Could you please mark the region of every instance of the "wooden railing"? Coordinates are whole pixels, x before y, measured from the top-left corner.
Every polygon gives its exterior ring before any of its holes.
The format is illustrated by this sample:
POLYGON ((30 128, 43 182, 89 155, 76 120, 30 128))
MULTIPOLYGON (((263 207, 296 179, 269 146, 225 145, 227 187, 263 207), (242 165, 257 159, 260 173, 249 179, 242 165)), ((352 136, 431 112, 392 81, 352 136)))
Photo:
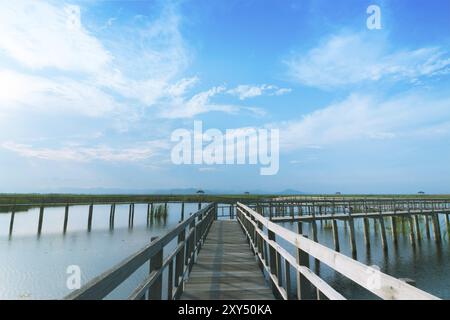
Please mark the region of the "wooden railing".
POLYGON ((103 299, 128 278, 140 267, 149 262, 149 274, 139 286, 129 295, 129 299, 153 299, 157 300, 166 299, 170 300, 179 298, 183 290, 184 282, 194 263, 216 214, 215 204, 211 204, 193 214, 180 223, 173 229, 161 237, 152 239, 151 243, 138 252, 92 280, 84 286, 65 297, 65 299, 103 299), (164 255, 165 247, 177 238, 177 245, 168 255, 164 255), (163 272, 168 269, 168 279, 163 285, 163 272), (166 296, 163 297, 163 286, 167 287, 166 296))
POLYGON ((315 288, 317 298, 325 297, 329 299, 345 299, 343 296, 312 271, 309 268, 309 256, 311 256, 382 299, 438 299, 437 297, 410 285, 405 282, 383 273, 376 269, 363 264, 340 253, 276 224, 243 204, 237 203, 237 218, 245 233, 252 249, 259 260, 260 266, 269 276, 274 289, 284 299, 291 299, 291 267, 295 271, 297 283, 297 293, 296 298, 301 299, 305 297, 308 285, 315 288), (277 238, 285 240, 296 249, 296 258, 277 242, 277 238))

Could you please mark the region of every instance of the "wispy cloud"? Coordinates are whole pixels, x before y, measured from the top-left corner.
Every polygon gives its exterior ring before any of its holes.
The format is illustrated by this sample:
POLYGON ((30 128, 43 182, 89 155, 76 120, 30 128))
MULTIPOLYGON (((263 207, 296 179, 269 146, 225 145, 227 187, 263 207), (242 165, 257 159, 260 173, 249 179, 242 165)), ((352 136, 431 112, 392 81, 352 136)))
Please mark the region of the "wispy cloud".
POLYGON ((14 109, 20 108, 19 112, 50 112, 56 114, 77 114, 94 117, 117 113, 126 109, 124 105, 118 102, 111 96, 99 89, 84 82, 76 81, 66 77, 49 78, 41 76, 33 76, 24 74, 9 70, 0 70, 0 113, 5 112, 10 112, 14 109))
POLYGON ((433 47, 426 47, 410 50, 390 49, 386 36, 373 36, 366 33, 342 33, 325 38, 317 47, 311 49, 306 53, 300 52, 293 55, 286 61, 291 77, 299 83, 309 86, 323 88, 334 88, 352 85, 359 85, 369 82, 378 81, 382 79, 394 81, 401 80, 413 82, 422 77, 428 77, 436 75, 450 73, 450 52, 447 48, 433 47))
MULTIPOLYGON (((76 104, 81 114, 88 115, 110 114, 117 111, 117 105, 123 104, 125 98, 128 106, 152 106, 166 96, 172 94, 179 75, 188 62, 189 56, 179 29, 180 19, 173 6, 166 6, 157 19, 142 21, 140 25, 129 26, 124 24, 119 27, 122 32, 110 31, 105 44, 83 26, 78 15, 82 10, 77 6, 69 6, 51 2, 23 0, 12 2, 3 2, 0 11, 0 48, 7 56, 18 64, 19 68, 7 64, 3 64, 2 77, 13 75, 13 83, 6 86, 17 90, 2 92, 3 103, 10 102, 9 108, 25 105, 29 108, 40 108, 44 106, 58 104, 59 112, 66 110, 75 111, 76 104)), ((9 79, 1 79, 3 86, 9 79)))
POLYGON ((2 1, 0 12, 1 27, 0 32, 0 48, 21 64, 34 70, 47 68, 51 68, 76 72, 97 73, 112 61, 112 56, 97 39, 90 34, 82 25, 70 19, 76 15, 69 10, 77 7, 57 6, 42 1, 22 0, 20 1, 2 1))
POLYGON ((65 161, 88 162, 97 160, 111 162, 133 162, 147 160, 158 155, 161 150, 168 146, 162 141, 147 142, 133 147, 117 148, 112 148, 108 146, 85 147, 81 146, 66 146, 59 148, 47 148, 37 147, 27 144, 20 144, 9 141, 1 144, 2 147, 23 157, 55 161, 65 161))
POLYGON ((302 148, 332 146, 339 144, 346 144, 364 141, 392 139, 410 137, 429 137, 433 138, 445 136, 450 134, 450 128, 448 120, 450 116, 450 97, 437 97, 426 93, 410 92, 386 99, 371 95, 359 94, 352 94, 345 100, 307 114, 301 119, 284 122, 272 125, 274 127, 280 128, 281 147, 285 150, 292 150, 302 148))
MULTIPOLYGON (((218 103, 212 102, 213 98, 219 95, 227 93, 225 86, 217 86, 195 94, 189 98, 178 95, 173 96, 168 102, 164 104, 160 114, 161 117, 173 119, 180 118, 191 118, 200 114, 214 111, 218 112, 222 112, 230 114, 234 114, 244 110, 256 115, 261 116, 265 115, 265 112, 259 108, 251 106, 245 106, 234 104, 218 103)), ((194 81, 192 80, 186 80, 182 82, 182 86, 189 85, 194 81)), ((176 90, 175 91, 180 89, 175 86, 176 90)))
POLYGON ((236 96, 241 100, 245 100, 246 99, 264 95, 263 94, 280 96, 281 95, 286 94, 292 91, 290 88, 280 88, 274 85, 262 84, 264 85, 240 85, 235 88, 228 90, 227 93, 236 96))

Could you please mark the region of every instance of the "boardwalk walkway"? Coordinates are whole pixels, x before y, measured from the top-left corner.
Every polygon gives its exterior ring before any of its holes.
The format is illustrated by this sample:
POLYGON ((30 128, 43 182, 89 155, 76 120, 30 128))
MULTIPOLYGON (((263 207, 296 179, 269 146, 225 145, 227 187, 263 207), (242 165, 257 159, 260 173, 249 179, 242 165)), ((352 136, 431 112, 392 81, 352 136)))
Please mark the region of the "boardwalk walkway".
POLYGON ((181 298, 185 300, 232 299, 240 300, 245 299, 263 300, 274 299, 274 295, 266 282, 254 256, 251 251, 241 228, 237 221, 222 221, 218 220, 213 222, 208 235, 190 275, 181 298))

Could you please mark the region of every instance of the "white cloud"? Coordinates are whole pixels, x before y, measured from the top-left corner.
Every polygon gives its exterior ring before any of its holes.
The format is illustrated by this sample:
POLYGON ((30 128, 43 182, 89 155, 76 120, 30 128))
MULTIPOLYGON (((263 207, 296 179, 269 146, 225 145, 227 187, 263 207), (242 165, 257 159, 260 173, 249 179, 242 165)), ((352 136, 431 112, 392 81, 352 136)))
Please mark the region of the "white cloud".
POLYGON ((5 112, 9 112, 13 109, 20 108, 20 111, 25 115, 31 111, 38 112, 48 111, 54 113, 66 113, 79 114, 91 117, 96 117, 101 116, 107 113, 115 113, 125 110, 124 106, 116 102, 113 98, 97 88, 96 87, 80 81, 76 81, 66 78, 49 79, 43 77, 26 75, 12 71, 4 70, 0 70, 0 113, 5 112))
POLYGON ((66 6, 57 7, 42 1, 23 0, 19 1, 2 1, 0 11, 0 47, 13 58, 23 65, 32 69, 53 68, 69 71, 95 73, 111 62, 112 56, 95 37, 91 36, 83 26, 72 23, 71 19, 76 17, 71 14, 66 6))
POLYGON ((450 55, 448 51, 437 47, 420 48, 415 50, 389 50, 386 38, 361 33, 357 34, 342 34, 334 35, 321 42, 318 46, 305 53, 299 53, 294 55, 286 62, 289 68, 289 72, 293 79, 304 85, 322 88, 333 88, 384 79, 416 81, 420 77, 437 75, 449 72, 450 64, 450 55))
POLYGON ((237 96, 241 100, 243 100, 263 95, 264 94, 271 95, 275 95, 279 96, 291 92, 291 89, 287 88, 279 88, 274 85, 268 85, 265 84, 261 85, 240 85, 235 88, 228 90, 227 93, 231 95, 237 96))
POLYGON ((161 112, 160 116, 167 118, 191 118, 199 114, 214 111, 219 111, 229 113, 237 112, 240 108, 239 106, 224 104, 217 104, 211 103, 211 98, 226 91, 225 87, 219 86, 196 94, 187 100, 183 97, 174 97, 161 112))
POLYGON ((120 26, 120 33, 115 29, 108 32, 102 42, 107 43, 108 48, 97 38, 83 26, 77 14, 85 8, 53 2, 23 0, 3 2, 0 8, 0 56, 7 55, 23 67, 14 69, 10 64, 3 64, 2 76, 13 75, 13 83, 8 85, 8 79, 3 78, 1 84, 17 90, 10 92, 2 89, 2 102, 11 102, 10 106, 2 105, 3 109, 26 105, 30 109, 48 110, 55 111, 48 106, 57 105, 60 112, 67 110, 71 113, 78 110, 82 115, 95 116, 118 111, 118 106, 126 103, 130 106, 142 105, 146 107, 153 106, 169 95, 177 94, 186 89, 189 83, 177 82, 178 75, 188 63, 189 56, 179 29, 180 25, 179 17, 173 6, 168 6, 161 11, 160 16, 151 21, 143 19, 138 26, 130 26, 125 23, 120 26))
POLYGON ((26 144, 18 144, 10 141, 2 143, 2 147, 23 157, 55 161, 65 161, 88 162, 98 160, 98 161, 117 162, 133 162, 147 160, 157 155, 161 149, 166 147, 166 144, 160 141, 156 141, 144 143, 131 148, 113 148, 106 146, 87 147, 79 146, 67 146, 59 148, 42 148, 36 147, 26 144))
POLYGON ((449 120, 450 116, 450 97, 439 98, 419 93, 409 93, 383 101, 375 97, 368 95, 353 94, 343 101, 315 111, 306 115, 301 119, 284 122, 270 125, 280 129, 280 135, 281 145, 285 150, 289 150, 314 146, 318 147, 334 145, 342 143, 353 143, 359 141, 413 137, 421 136, 434 137, 450 134, 449 120))

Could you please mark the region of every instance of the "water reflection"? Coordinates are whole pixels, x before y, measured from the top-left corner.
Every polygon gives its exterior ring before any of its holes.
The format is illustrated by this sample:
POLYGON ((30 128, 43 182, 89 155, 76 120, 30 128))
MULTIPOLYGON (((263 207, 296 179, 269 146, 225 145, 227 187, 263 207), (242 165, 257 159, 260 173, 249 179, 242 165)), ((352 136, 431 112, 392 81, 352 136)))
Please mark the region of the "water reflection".
MULTIPOLYGON (((441 241, 437 242, 431 237, 426 237, 426 221, 421 218, 419 223, 421 234, 420 241, 416 233, 415 241, 411 242, 409 230, 411 226, 407 220, 400 219, 397 223, 396 229, 397 233, 397 241, 393 241, 393 234, 390 222, 385 221, 388 246, 387 252, 382 247, 381 235, 379 231, 379 222, 370 221, 369 232, 370 247, 364 242, 364 227, 362 219, 355 220, 355 232, 357 252, 357 260, 367 265, 377 265, 381 271, 398 278, 408 278, 414 280, 417 287, 444 299, 450 299, 450 252, 448 226, 442 215, 440 215, 441 241)), ((347 298, 370 299, 376 299, 374 295, 349 280, 322 263, 318 267, 314 259, 310 258, 311 268, 333 287, 347 298)), ((350 235, 347 222, 337 221, 341 253, 351 257, 350 235)), ((330 248, 334 248, 332 227, 331 229, 326 222, 321 225, 317 223, 317 238, 320 243, 330 248)), ((312 239, 313 227, 306 222, 303 227, 303 233, 312 239)), ((289 230, 297 231, 296 223, 280 223, 289 230)), ((290 249, 293 255, 296 251, 283 241, 284 246, 290 249)), ((293 287, 295 288, 295 275, 292 273, 293 287)))
MULTIPOLYGON (((116 205, 114 229, 110 229, 110 205, 95 205, 93 209, 91 232, 88 231, 89 206, 70 206, 66 233, 63 233, 65 207, 45 208, 42 226, 41 235, 37 235, 39 216, 39 208, 32 208, 15 214, 13 234, 9 236, 10 212, 0 214, 0 299, 48 299, 61 298, 70 292, 66 285, 67 276, 66 270, 69 265, 79 265, 82 272, 82 284, 103 272, 149 243, 151 237, 162 235, 177 224, 181 218, 181 204, 169 203, 167 207, 168 215, 159 209, 159 215, 155 213, 148 222, 147 217, 147 204, 136 204, 134 210, 134 220, 131 229, 129 225, 129 205, 116 205)), ((149 271, 144 265, 127 281, 111 294, 109 298, 125 297, 143 278, 149 271)), ((189 216, 189 212, 196 212, 198 204, 185 204, 185 216, 189 216)))

